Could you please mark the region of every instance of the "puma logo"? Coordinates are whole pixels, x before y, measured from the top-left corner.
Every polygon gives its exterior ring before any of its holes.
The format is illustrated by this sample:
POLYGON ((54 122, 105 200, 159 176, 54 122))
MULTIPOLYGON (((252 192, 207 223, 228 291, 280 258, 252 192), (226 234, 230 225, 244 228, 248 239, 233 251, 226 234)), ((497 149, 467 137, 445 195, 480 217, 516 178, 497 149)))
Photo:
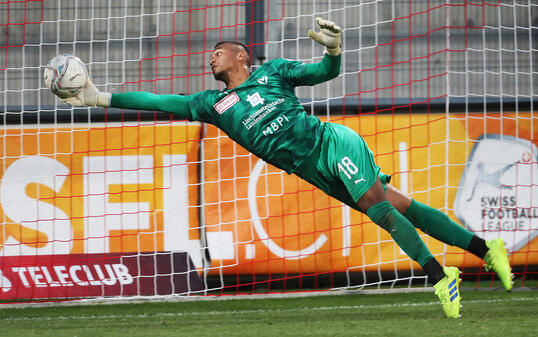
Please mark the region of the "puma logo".
POLYGON ((361 178, 354 181, 354 184, 356 184, 363 181, 366 181, 366 179, 364 179, 361 175, 361 178))

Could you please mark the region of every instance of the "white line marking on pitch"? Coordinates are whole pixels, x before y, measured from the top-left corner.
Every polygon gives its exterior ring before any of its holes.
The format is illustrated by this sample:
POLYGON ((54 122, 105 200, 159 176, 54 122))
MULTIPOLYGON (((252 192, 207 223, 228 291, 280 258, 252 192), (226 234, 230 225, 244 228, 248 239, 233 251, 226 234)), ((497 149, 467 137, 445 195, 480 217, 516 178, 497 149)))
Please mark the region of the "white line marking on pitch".
MULTIPOLYGON (((45 317, 16 317, 0 318, 0 321, 47 321, 60 320, 83 319, 116 319, 139 318, 174 317, 188 316, 221 315, 249 314, 254 313, 281 312, 292 312, 308 310, 311 311, 350 310, 361 309, 359 310, 387 308, 396 307, 409 307, 424 306, 439 305, 439 302, 434 302, 406 303, 390 304, 368 305, 336 306, 322 307, 311 307, 284 309, 267 309, 245 310, 215 311, 178 312, 176 313, 154 313, 156 314, 147 313, 134 315, 130 314, 124 315, 92 315, 45 317)), ((464 304, 483 303, 514 302, 512 301, 538 301, 538 297, 533 298, 515 298, 465 301, 464 304)))

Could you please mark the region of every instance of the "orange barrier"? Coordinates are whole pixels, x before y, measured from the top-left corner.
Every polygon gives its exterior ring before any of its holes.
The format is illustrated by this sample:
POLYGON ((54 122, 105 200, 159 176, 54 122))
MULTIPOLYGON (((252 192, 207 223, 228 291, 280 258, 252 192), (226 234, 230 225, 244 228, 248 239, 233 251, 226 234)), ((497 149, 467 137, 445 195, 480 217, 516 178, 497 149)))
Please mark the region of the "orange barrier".
POLYGON ((0 256, 132 252, 178 250, 181 243, 184 247, 192 241, 199 243, 198 198, 198 154, 200 125, 167 125, 151 125, 115 126, 65 129, 61 128, 30 128, 1 130, 0 145, 2 162, 0 166, 1 186, 1 205, 0 256), (174 239, 177 234, 183 234, 184 238, 174 239))
MULTIPOLYGON (((0 203, 2 220, 0 234, 0 256, 87 254, 187 251, 197 269, 202 269, 203 241, 207 242, 211 259, 212 273, 275 274, 344 271, 369 271, 417 268, 394 243, 388 234, 370 222, 367 217, 342 205, 298 178, 266 165, 209 124, 204 137, 203 158, 199 158, 201 125, 180 123, 64 129, 60 128, 1 129, 0 203), (203 200, 198 199, 202 189, 203 200)), ((513 265, 538 264, 538 243, 534 239, 538 216, 538 190, 536 186, 536 145, 528 140, 537 139, 538 125, 531 125, 529 113, 471 115, 451 114, 449 120, 440 114, 378 115, 332 119, 336 123, 343 123, 361 134, 375 153, 377 162, 385 173, 393 174, 392 183, 418 200, 444 211, 484 237, 500 236, 507 242, 513 265), (497 180, 485 180, 496 172, 500 172, 497 180)), ((477 266, 482 262, 458 248, 448 247, 422 234, 430 250, 448 265, 477 266)))
MULTIPOLYGON (((364 271, 410 269, 412 263, 386 233, 361 214, 346 207, 293 175, 288 175, 273 167, 268 167, 213 127, 207 133, 204 167, 206 224, 208 233, 216 233, 213 267, 224 267, 224 273, 303 273, 333 271, 364 271)), ((475 145, 484 143, 478 139, 486 133, 492 138, 503 138, 511 157, 500 154, 489 160, 490 167, 517 165, 504 174, 509 178, 537 161, 528 157, 529 150, 535 157, 538 153, 530 142, 517 149, 509 147, 514 143, 508 136, 516 136, 520 139, 537 139, 538 125, 530 126, 528 114, 496 114, 466 116, 453 114, 448 121, 441 114, 379 115, 333 119, 332 122, 345 124, 361 134, 372 149, 383 172, 393 175, 392 183, 418 200, 444 211, 454 220, 458 220, 454 208, 458 190, 465 191, 462 179, 475 145)), ((531 212, 520 229, 519 239, 510 231, 494 231, 483 227, 489 222, 502 223, 502 218, 484 219, 483 212, 492 208, 476 197, 468 212, 459 216, 460 223, 468 217, 468 228, 487 238, 501 236, 508 244, 513 264, 538 263, 537 244, 532 230, 537 226, 531 212)), ((419 231, 431 251, 448 265, 479 266, 482 261, 458 248, 447 246, 419 231)), ((527 196, 521 189, 533 181, 531 172, 514 184, 513 191, 527 196)), ((528 206, 521 200, 520 205, 513 204, 511 208, 526 207, 536 213, 538 204, 528 206)), ((530 193, 538 203, 538 190, 535 186, 530 193)), ((475 182, 482 193, 487 193, 482 183, 475 182)), ((494 195, 504 192, 502 188, 493 189, 494 195)), ((464 203, 460 203, 460 208, 465 209, 464 203)))

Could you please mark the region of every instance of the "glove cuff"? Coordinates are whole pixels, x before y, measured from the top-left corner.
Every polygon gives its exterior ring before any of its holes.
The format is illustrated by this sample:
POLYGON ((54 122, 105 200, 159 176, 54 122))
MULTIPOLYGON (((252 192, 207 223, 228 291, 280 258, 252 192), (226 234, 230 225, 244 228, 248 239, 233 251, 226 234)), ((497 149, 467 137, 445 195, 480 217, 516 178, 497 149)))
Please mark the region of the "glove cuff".
POLYGON ((111 93, 103 92, 99 92, 97 93, 96 102, 96 106, 101 107, 108 107, 110 106, 111 96, 112 95, 111 93))
POLYGON ((328 54, 332 56, 338 56, 341 52, 341 46, 333 48, 328 48, 327 46, 326 50, 327 54, 328 54))

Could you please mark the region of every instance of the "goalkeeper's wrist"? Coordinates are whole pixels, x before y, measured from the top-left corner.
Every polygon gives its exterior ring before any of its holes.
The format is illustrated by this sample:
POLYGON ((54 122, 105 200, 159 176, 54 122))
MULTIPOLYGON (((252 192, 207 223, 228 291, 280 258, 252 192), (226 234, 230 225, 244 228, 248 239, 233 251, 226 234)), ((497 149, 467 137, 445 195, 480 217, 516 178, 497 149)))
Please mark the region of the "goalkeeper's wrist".
POLYGON ((96 96, 96 101, 95 105, 99 107, 108 107, 110 106, 111 98, 112 94, 107 92, 98 92, 96 96))
POLYGON ((326 52, 327 54, 332 56, 336 56, 340 55, 341 51, 341 47, 330 48, 326 47, 326 52))

